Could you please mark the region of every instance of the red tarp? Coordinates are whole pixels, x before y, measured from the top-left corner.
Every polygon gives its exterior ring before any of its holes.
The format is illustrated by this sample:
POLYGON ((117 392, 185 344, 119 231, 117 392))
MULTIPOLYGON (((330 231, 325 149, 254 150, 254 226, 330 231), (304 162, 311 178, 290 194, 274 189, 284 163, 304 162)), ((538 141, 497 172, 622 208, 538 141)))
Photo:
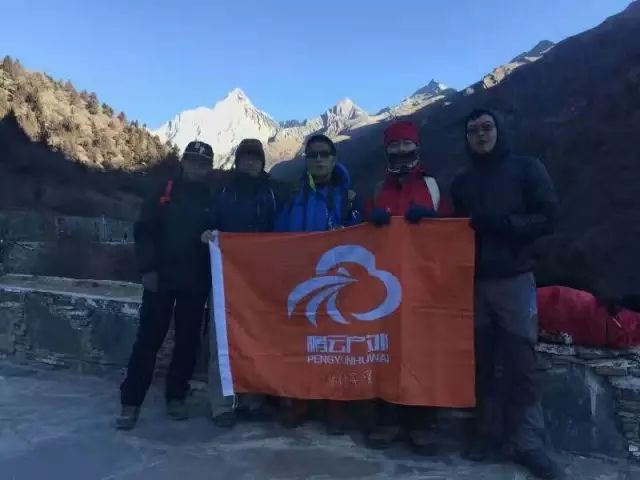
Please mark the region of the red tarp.
POLYGON ((539 316, 539 324, 542 337, 553 338, 568 335, 576 345, 593 347, 626 348, 640 345, 640 313, 624 309, 614 314, 610 313, 604 305, 600 304, 594 296, 590 293, 566 287, 555 286, 538 289, 537 297, 539 316))

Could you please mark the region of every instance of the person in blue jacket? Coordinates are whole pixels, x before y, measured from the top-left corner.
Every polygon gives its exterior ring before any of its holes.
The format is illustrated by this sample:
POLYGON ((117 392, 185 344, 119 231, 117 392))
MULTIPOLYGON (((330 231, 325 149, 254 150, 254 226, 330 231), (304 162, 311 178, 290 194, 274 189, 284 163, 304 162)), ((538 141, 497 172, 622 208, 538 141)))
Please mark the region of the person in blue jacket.
POLYGON ((345 166, 337 162, 335 144, 325 135, 317 134, 309 138, 305 147, 306 170, 301 180, 300 188, 295 196, 281 211, 276 221, 275 230, 282 232, 303 232, 326 231, 354 225, 361 222, 361 214, 357 197, 355 191, 351 189, 351 178, 345 166))
MULTIPOLYGON (((281 232, 305 232, 328 231, 358 224, 361 220, 361 212, 355 191, 351 189, 351 179, 346 167, 337 162, 337 154, 336 147, 332 140, 324 135, 318 134, 310 137, 307 141, 305 147, 306 170, 301 180, 300 187, 291 201, 286 204, 279 214, 274 229, 281 232)), ((283 414, 280 422, 291 429, 305 422, 309 412, 310 402, 296 399, 283 399, 283 414)), ((337 401, 328 401, 326 410, 327 432, 333 435, 344 434, 344 403, 337 401)))

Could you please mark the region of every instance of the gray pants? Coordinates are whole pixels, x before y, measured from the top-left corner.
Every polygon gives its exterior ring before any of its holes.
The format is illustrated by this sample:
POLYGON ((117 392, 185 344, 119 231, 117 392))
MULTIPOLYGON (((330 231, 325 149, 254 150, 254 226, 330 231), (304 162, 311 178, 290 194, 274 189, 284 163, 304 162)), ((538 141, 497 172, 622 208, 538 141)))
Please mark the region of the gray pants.
POLYGON ((241 394, 233 396, 223 396, 219 367, 215 324, 211 321, 209 329, 209 353, 208 376, 208 396, 212 418, 223 414, 233 412, 239 408, 246 409, 250 413, 258 411, 262 406, 265 400, 264 395, 246 394, 241 394))
POLYGON ((512 447, 520 451, 542 448, 544 443, 544 417, 536 386, 536 374, 537 366, 535 348, 538 335, 535 280, 533 274, 529 273, 505 279, 482 279, 477 281, 475 301, 476 355, 476 383, 478 403, 478 433, 482 435, 496 433, 488 432, 496 423, 490 412, 501 411, 503 430, 499 435, 503 440, 510 441, 512 447))

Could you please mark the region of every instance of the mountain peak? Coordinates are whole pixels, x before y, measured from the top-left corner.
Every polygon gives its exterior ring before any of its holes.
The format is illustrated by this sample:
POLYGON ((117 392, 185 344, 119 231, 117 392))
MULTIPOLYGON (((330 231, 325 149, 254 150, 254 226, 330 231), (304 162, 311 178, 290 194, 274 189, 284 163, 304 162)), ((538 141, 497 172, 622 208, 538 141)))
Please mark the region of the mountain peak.
POLYGON ((249 99, 242 89, 238 87, 236 87, 228 93, 222 101, 231 101, 237 103, 245 103, 243 102, 251 103, 249 99))
POLYGON ((428 84, 415 92, 414 92, 412 96, 421 95, 436 96, 449 89, 449 87, 443 83, 436 80, 432 79, 428 84))
POLYGON ((554 42, 548 40, 544 40, 539 42, 530 50, 519 55, 513 59, 509 62, 512 63, 527 62, 527 59, 534 59, 538 58, 542 56, 552 48, 556 45, 554 42))
POLYGON ((216 156, 216 167, 224 167, 227 163, 232 152, 243 138, 256 138, 263 142, 267 142, 275 133, 279 126, 269 115, 255 107, 241 88, 234 88, 221 100, 215 103, 212 108, 202 107, 179 113, 174 119, 163 125, 155 132, 163 140, 169 140, 182 149, 192 140, 199 139, 212 145, 216 156))
POLYGON ((369 114, 367 112, 356 104, 349 98, 344 98, 339 101, 331 108, 328 111, 329 114, 332 114, 342 118, 348 119, 352 119, 363 116, 367 116, 369 114))

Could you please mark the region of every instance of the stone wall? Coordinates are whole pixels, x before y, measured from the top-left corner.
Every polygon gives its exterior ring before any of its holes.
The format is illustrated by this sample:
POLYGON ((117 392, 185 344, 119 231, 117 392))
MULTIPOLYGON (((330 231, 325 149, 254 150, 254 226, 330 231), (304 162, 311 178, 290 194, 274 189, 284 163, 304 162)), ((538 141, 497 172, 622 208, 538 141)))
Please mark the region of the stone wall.
MULTIPOLYGON (((139 321, 139 310, 141 305, 142 287, 138 284, 123 282, 82 280, 24 275, 5 275, 0 277, 0 353, 22 359, 40 362, 85 373, 100 373, 125 368, 135 339, 139 321)), ((157 371, 161 374, 167 371, 173 347, 173 333, 172 328, 158 355, 157 371)), ((208 337, 204 334, 196 371, 196 379, 205 379, 208 350, 208 337)))
POLYGON ((97 242, 109 242, 128 243, 133 241, 133 226, 130 222, 104 217, 81 217, 50 215, 27 211, 2 211, 0 215, 0 237, 12 240, 36 242, 49 242, 71 237, 85 239, 97 242))
POLYGON ((125 366, 136 332, 141 291, 139 285, 116 282, 96 282, 54 278, 41 278, 18 275, 8 275, 0 279, 0 352, 64 367, 71 367, 84 371, 125 366))
POLYGON ((103 217, 87 217, 57 216, 34 212, 6 211, 0 213, 0 273, 7 273, 76 278, 89 278, 128 281, 139 281, 133 244, 133 224, 129 222, 103 217))
POLYGON ((616 456, 626 453, 636 460, 640 460, 640 349, 616 350, 587 348, 569 345, 539 344, 540 366, 544 373, 541 384, 546 411, 547 425, 556 442, 574 446, 573 450, 581 453, 596 452, 616 456))
MULTIPOLYGON (((19 275, 0 276, 0 353, 84 372, 98 373, 125 368, 135 337, 140 306, 141 286, 131 283, 48 278, 19 275)), ((607 456, 640 458, 640 350, 615 351, 583 348, 565 345, 540 344, 538 348, 541 377, 540 383, 550 441, 556 448, 584 454, 602 454, 607 456)), ((160 352, 158 364, 160 373, 167 367, 173 342, 170 336, 160 352)), ((208 339, 204 336, 197 379, 205 378, 208 339)), ((468 421, 469 411, 442 411, 438 418, 456 418, 468 421)))

